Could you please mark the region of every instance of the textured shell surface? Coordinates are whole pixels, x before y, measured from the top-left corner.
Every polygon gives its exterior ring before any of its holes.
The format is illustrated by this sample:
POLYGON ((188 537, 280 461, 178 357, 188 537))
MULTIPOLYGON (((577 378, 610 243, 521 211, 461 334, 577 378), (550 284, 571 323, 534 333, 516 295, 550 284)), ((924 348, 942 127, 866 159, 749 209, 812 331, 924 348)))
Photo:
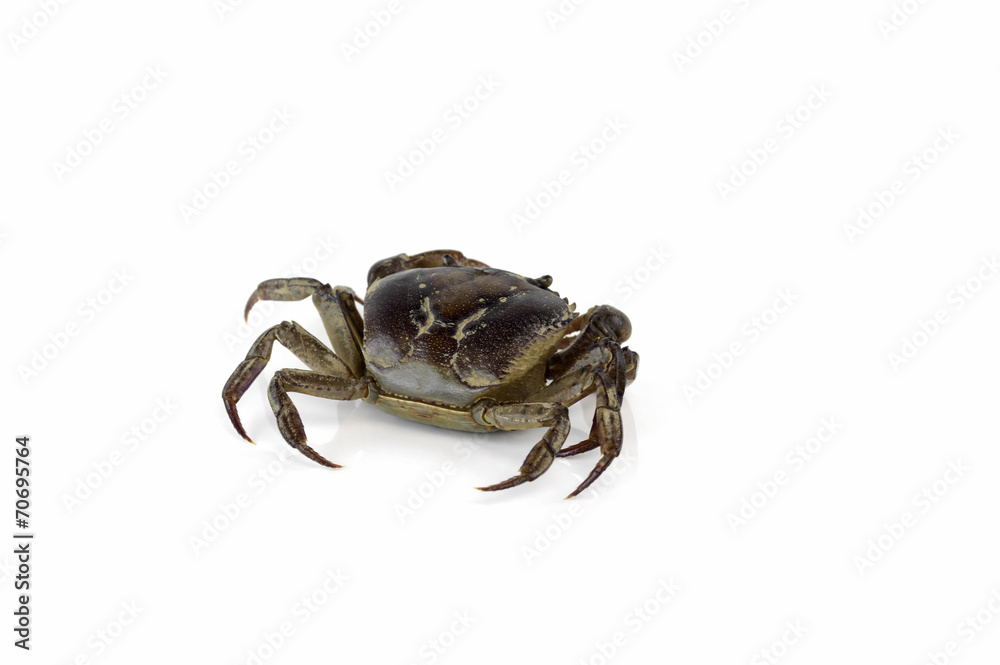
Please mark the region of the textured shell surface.
POLYGON ((558 347, 574 314, 559 294, 535 285, 514 273, 492 268, 445 266, 404 270, 376 280, 367 289, 364 308, 364 352, 367 369, 384 391, 397 395, 449 405, 466 406, 486 395, 500 401, 515 401, 527 397, 544 385, 545 362, 558 347))

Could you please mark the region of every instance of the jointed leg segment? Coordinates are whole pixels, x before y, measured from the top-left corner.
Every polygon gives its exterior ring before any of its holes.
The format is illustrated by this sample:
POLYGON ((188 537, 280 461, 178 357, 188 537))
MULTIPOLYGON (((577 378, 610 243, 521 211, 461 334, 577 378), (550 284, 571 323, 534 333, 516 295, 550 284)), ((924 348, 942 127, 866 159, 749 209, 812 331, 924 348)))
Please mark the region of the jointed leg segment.
POLYGON ((623 437, 620 409, 626 383, 634 379, 638 364, 638 355, 618 343, 627 339, 630 329, 627 318, 616 309, 605 306, 589 312, 580 334, 566 350, 557 354, 550 363, 548 373, 551 383, 534 396, 535 401, 522 404, 495 405, 486 409, 486 420, 493 418, 500 429, 518 429, 528 426, 550 426, 549 431, 529 454, 517 476, 499 484, 479 489, 490 490, 506 489, 535 479, 550 466, 555 457, 571 456, 599 448, 602 455, 589 475, 567 498, 575 496, 592 484, 621 452, 623 437), (569 432, 568 407, 592 393, 596 393, 597 403, 590 433, 587 440, 565 449, 561 447, 569 432), (521 426, 503 426, 508 423, 521 426))
POLYGON ((302 300, 310 296, 320 315, 337 356, 343 360, 355 376, 360 377, 364 371, 364 359, 361 351, 363 335, 363 321, 354 304, 358 300, 352 289, 343 286, 333 287, 311 278, 269 279, 261 283, 250 297, 245 308, 245 318, 258 300, 291 301, 302 300))
POLYGON ((557 403, 537 402, 533 403, 496 405, 486 408, 485 420, 501 430, 518 430, 527 428, 548 426, 549 430, 529 452, 517 475, 498 484, 477 488, 486 491, 492 491, 510 488, 535 479, 541 475, 551 465, 569 434, 570 426, 567 407, 557 403))
POLYGON ((236 430, 247 440, 253 442, 246 433, 240 421, 235 405, 251 384, 263 370, 270 358, 272 348, 275 340, 287 348, 308 367, 321 373, 345 377, 353 377, 347 366, 316 338, 295 322, 286 321, 265 331, 253 344, 245 359, 239 364, 225 384, 222 395, 225 403, 227 412, 236 430))
POLYGON ((298 412, 287 392, 296 392, 336 400, 364 399, 369 394, 369 382, 365 379, 358 379, 347 377, 333 376, 313 371, 293 369, 284 369, 275 373, 269 385, 268 396, 282 436, 289 444, 311 459, 327 467, 338 468, 342 466, 331 462, 307 445, 305 432, 298 412))
POLYGON ((287 369, 276 372, 269 385, 268 396, 282 435, 291 446, 322 465, 334 468, 339 466, 327 460, 308 445, 300 417, 288 393, 297 392, 337 400, 367 398, 372 383, 365 378, 361 342, 363 335, 363 322, 355 306, 356 297, 349 288, 329 286, 310 278, 271 279, 260 284, 247 303, 245 315, 258 300, 301 300, 311 295, 333 344, 336 354, 297 323, 286 321, 265 331, 255 342, 244 360, 239 364, 226 383, 222 394, 231 423, 245 439, 252 442, 241 424, 236 407, 237 402, 263 370, 269 360, 274 342, 280 342, 313 371, 287 369))

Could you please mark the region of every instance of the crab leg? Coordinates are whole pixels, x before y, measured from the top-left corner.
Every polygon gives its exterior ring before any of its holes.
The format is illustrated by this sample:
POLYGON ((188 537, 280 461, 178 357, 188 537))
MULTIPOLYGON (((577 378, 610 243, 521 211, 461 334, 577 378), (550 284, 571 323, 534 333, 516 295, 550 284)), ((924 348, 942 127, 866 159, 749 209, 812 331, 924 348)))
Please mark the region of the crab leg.
MULTIPOLYGON (((621 452, 623 437, 620 409, 626 381, 635 378, 639 356, 627 348, 623 349, 613 337, 594 335, 586 348, 577 350, 573 355, 565 358, 558 378, 533 396, 536 401, 519 404, 493 405, 485 409, 483 420, 499 429, 522 429, 526 427, 550 426, 550 430, 530 452, 518 475, 498 484, 477 489, 491 491, 510 488, 535 479, 547 469, 555 458, 574 455, 600 448, 602 455, 589 475, 567 498, 575 496, 595 482, 621 452), (591 430, 587 439, 566 449, 561 448, 569 432, 568 407, 595 392, 597 403, 591 430)), ((588 324, 587 329, 595 329, 588 324)))
POLYGON ((567 498, 575 496, 592 484, 621 452, 623 437, 620 413, 621 401, 618 378, 634 377, 638 362, 638 355, 628 349, 622 349, 614 340, 606 339, 593 344, 587 352, 580 355, 566 373, 535 395, 537 399, 557 402, 568 407, 592 393, 596 393, 597 403, 591 430, 587 439, 575 445, 557 451, 556 456, 561 457, 571 456, 600 448, 602 455, 592 472, 567 498), (612 369, 617 378, 610 377, 612 369))
POLYGON ((351 377, 333 376, 313 371, 294 369, 283 369, 275 373, 269 385, 268 396, 281 433, 286 442, 309 458, 324 466, 341 469, 341 465, 330 462, 308 445, 306 435, 297 409, 287 393, 294 392, 336 400, 364 399, 369 395, 370 381, 364 378, 358 379, 351 377))
POLYGON ((588 439, 566 450, 566 456, 576 454, 599 447, 602 455, 589 475, 567 498, 574 497, 592 484, 621 452, 623 439, 623 433, 620 412, 621 402, 613 380, 602 370, 595 370, 591 376, 596 386, 597 402, 593 423, 588 439))
POLYGON ((233 425, 241 436, 252 443, 242 425, 236 409, 236 404, 252 383, 262 371, 270 358, 272 347, 276 340, 288 349, 308 367, 318 372, 344 378, 354 378, 346 365, 319 340, 295 322, 286 321, 263 332, 253 345, 245 358, 237 367, 226 382, 222 394, 228 414, 233 425))
POLYGON ((545 435, 529 452, 517 475, 505 481, 490 486, 476 488, 485 491, 494 491, 510 488, 535 479, 549 468, 569 434, 570 426, 567 407, 557 403, 536 402, 532 403, 494 405, 487 408, 483 417, 485 421, 502 430, 516 430, 537 427, 550 427, 545 435))
POLYGON ((616 383, 609 375, 607 371, 599 366, 591 366, 557 381, 542 391, 542 395, 568 405, 591 393, 596 393, 597 403, 591 430, 587 439, 558 452, 557 456, 564 457, 583 453, 600 447, 602 456, 589 476, 567 498, 575 496, 592 484, 621 452, 623 435, 620 413, 621 403, 616 387, 616 383))
POLYGON ((343 286, 332 287, 313 278, 283 278, 263 281, 250 297, 245 308, 245 319, 256 302, 261 300, 290 301, 302 300, 310 296, 320 315, 335 352, 346 364, 354 376, 359 377, 364 374, 364 358, 361 350, 363 337, 363 321, 354 304, 359 300, 353 290, 343 286))
MULTIPOLYGON (((575 319, 571 325, 573 329, 583 328, 567 348, 554 354, 549 361, 545 378, 552 380, 575 370, 582 356, 586 355, 595 344, 605 340, 623 343, 631 336, 631 325, 628 319, 620 310, 608 305, 603 305, 592 309, 582 316, 583 321, 578 323, 575 319)), ((615 376, 620 386, 619 395, 624 391, 624 382, 615 376)), ((630 378, 634 378, 634 371, 630 378)))

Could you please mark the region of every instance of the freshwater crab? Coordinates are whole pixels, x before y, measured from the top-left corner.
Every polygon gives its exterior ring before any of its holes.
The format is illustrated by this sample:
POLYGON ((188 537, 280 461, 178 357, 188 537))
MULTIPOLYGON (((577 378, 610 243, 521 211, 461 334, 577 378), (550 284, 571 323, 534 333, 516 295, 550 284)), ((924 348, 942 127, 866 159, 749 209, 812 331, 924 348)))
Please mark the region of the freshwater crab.
POLYGON ((348 287, 333 287, 311 278, 274 279, 261 282, 246 304, 245 317, 259 300, 296 301, 312 296, 334 350, 291 320, 265 330, 226 382, 222 394, 229 418, 239 434, 252 443, 240 421, 235 404, 267 364, 275 340, 289 350, 310 369, 280 369, 272 378, 267 393, 282 436, 294 448, 325 467, 340 468, 309 447, 299 413, 287 393, 296 392, 336 400, 363 399, 398 417, 456 430, 488 431, 548 428, 528 454, 517 475, 479 490, 491 491, 509 488, 537 479, 557 458, 600 449, 601 456, 591 473, 567 498, 577 495, 597 479, 621 451, 623 437, 620 408, 625 388, 636 376, 639 355, 621 344, 631 336, 630 320, 616 308, 603 304, 579 316, 569 302, 550 289, 552 277, 528 278, 492 267, 451 250, 435 250, 411 256, 401 254, 375 263, 369 271, 364 301, 348 287), (570 428, 568 406, 596 392, 596 409, 589 438, 563 450, 570 428), (355 303, 363 304, 363 320, 355 303))

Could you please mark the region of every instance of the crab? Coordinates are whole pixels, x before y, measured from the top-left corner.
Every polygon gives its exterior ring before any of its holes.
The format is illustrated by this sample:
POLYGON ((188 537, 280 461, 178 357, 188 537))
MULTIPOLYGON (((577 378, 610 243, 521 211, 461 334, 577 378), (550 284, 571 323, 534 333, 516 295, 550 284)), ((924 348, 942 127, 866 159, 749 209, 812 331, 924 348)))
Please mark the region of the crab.
POLYGON ((434 250, 410 256, 401 254, 375 263, 369 271, 364 301, 346 286, 333 287, 311 278, 270 279, 261 283, 247 301, 244 319, 259 300, 296 301, 312 296, 334 350, 293 321, 285 321, 263 332, 226 382, 222 394, 227 414, 239 435, 252 443, 237 414, 237 402, 267 365, 274 342, 282 344, 309 368, 277 370, 269 384, 268 395, 281 434, 289 445, 325 467, 341 468, 309 446, 300 416, 288 393, 300 393, 335 400, 363 399, 398 417, 449 429, 479 432, 548 428, 538 443, 533 446, 516 475, 502 482, 477 489, 488 491, 508 489, 539 478, 555 460, 599 448, 601 456, 590 474, 567 498, 575 496, 592 484, 620 453, 624 441, 620 409, 626 385, 635 379, 640 356, 622 345, 631 335, 631 322, 620 310, 606 304, 578 315, 569 301, 550 289, 552 278, 547 275, 534 279, 491 267, 453 250, 434 250), (588 439, 563 449, 570 431, 569 406, 594 393, 597 405, 588 439), (363 305, 364 319, 356 306, 363 305))

